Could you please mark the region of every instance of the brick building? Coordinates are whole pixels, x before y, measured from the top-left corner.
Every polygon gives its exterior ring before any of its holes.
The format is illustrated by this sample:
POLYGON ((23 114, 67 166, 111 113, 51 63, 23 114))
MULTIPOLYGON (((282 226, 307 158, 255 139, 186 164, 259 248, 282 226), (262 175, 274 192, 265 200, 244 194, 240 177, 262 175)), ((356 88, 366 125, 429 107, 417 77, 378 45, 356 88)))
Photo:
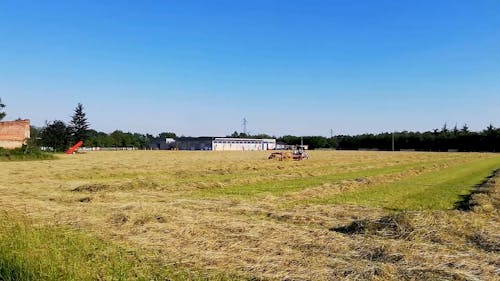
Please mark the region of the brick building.
POLYGON ((18 120, 16 121, 12 121, 0 122, 0 147, 10 149, 21 147, 30 137, 30 120, 18 120))

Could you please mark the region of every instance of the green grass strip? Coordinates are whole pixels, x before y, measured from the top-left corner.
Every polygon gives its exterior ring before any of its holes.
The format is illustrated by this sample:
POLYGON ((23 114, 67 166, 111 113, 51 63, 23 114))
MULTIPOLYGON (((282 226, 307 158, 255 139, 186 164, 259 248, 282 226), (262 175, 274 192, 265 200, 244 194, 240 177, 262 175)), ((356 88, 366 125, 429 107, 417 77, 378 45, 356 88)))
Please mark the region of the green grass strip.
POLYGON ((392 183, 374 186, 363 190, 348 192, 330 197, 322 198, 309 203, 324 204, 350 204, 363 205, 375 207, 381 207, 394 210, 425 210, 430 209, 434 210, 453 209, 456 203, 461 200, 461 196, 469 194, 475 186, 480 183, 495 170, 500 168, 500 157, 481 159, 466 163, 464 163, 435 172, 431 172, 392 183))
POLYGON ((330 174, 321 176, 317 176, 278 181, 267 182, 263 182, 252 184, 248 184, 218 188, 209 188, 201 190, 194 196, 222 196, 251 197, 258 195, 264 194, 281 195, 285 193, 293 192, 320 185, 327 183, 334 183, 343 180, 350 180, 362 177, 367 177, 386 174, 398 173, 416 168, 425 168, 432 164, 436 164, 443 163, 447 161, 442 159, 437 161, 427 162, 411 163, 400 165, 394 165, 380 168, 368 169, 364 169, 356 171, 330 174))

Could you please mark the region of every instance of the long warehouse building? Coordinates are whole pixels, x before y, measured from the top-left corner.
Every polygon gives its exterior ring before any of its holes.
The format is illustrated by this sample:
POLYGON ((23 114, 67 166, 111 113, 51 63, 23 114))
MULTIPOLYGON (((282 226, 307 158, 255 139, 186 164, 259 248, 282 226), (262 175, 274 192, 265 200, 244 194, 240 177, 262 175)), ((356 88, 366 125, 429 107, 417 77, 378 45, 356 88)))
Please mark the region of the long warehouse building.
POLYGON ((170 149, 183 150, 202 150, 225 151, 249 151, 272 150, 277 148, 276 139, 264 139, 242 138, 209 137, 180 137, 173 139, 168 138, 166 139, 155 139, 150 144, 150 149, 157 150, 166 150, 170 149))
POLYGON ((238 138, 214 138, 212 142, 212 150, 217 151, 246 151, 267 150, 271 150, 276 148, 276 139, 260 139, 238 138))

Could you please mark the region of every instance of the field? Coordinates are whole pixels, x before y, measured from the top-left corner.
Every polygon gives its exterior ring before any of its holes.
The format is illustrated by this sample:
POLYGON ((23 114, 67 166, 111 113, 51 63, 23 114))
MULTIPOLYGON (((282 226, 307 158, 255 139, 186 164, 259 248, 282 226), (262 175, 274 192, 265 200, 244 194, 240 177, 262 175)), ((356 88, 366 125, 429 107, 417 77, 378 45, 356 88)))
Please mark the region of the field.
POLYGON ((492 173, 500 168, 500 155, 475 153, 361 152, 333 151, 310 151, 311 159, 297 162, 267 160, 268 152, 194 152, 172 151, 132 151, 128 152, 97 152, 74 155, 59 155, 57 160, 0 162, 0 280, 236 280, 495 280, 500 275, 500 180, 492 173), (481 183, 480 192, 469 195, 481 183))

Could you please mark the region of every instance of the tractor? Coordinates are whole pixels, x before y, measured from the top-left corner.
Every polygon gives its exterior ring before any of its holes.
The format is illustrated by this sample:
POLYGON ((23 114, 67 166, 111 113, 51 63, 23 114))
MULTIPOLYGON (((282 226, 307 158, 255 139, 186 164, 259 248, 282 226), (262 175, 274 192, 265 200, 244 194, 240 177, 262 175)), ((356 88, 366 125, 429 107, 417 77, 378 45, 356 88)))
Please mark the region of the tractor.
POLYGON ((276 159, 281 161, 286 160, 294 160, 299 161, 304 159, 308 159, 309 157, 308 153, 306 151, 303 146, 297 145, 292 148, 291 151, 278 152, 274 152, 267 158, 270 159, 276 159))

